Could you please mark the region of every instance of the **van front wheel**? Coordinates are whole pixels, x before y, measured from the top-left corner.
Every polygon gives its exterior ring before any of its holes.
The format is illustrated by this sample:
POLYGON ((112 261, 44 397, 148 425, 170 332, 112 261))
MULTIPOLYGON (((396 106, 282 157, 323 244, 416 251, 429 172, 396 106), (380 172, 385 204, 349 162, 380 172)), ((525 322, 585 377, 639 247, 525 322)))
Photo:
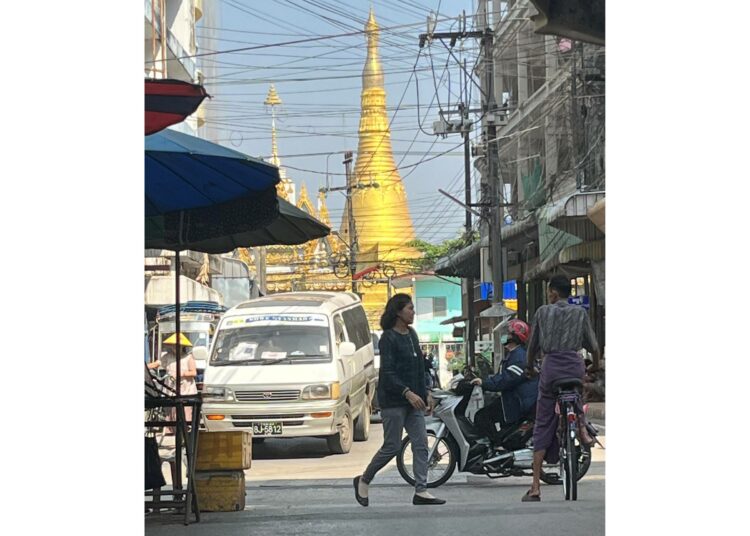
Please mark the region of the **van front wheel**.
POLYGON ((351 411, 348 405, 345 408, 345 413, 343 421, 340 426, 338 433, 327 437, 326 439, 329 450, 334 454, 345 454, 349 452, 352 446, 353 434, 353 427, 351 411))

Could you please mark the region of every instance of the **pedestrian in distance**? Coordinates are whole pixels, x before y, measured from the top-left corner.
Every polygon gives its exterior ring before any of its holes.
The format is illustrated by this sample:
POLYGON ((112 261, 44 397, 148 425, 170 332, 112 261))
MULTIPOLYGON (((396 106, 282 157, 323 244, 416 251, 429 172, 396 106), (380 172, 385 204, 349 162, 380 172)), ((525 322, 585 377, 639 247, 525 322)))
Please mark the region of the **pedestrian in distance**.
MULTIPOLYGON (((558 274, 550 279, 547 293, 549 305, 542 306, 535 313, 527 349, 527 371, 533 377, 535 360, 542 351, 543 357, 539 382, 539 391, 533 437, 534 450, 532 486, 522 498, 523 502, 540 502, 540 481, 541 467, 547 453, 551 454, 549 462, 554 463, 558 448, 557 434, 558 418, 555 412, 556 396, 550 388, 556 380, 566 378, 583 378, 586 372, 583 358, 578 352, 583 347, 593 354, 593 365, 589 372, 595 372, 599 366, 600 356, 598 344, 587 312, 584 308, 567 303, 572 289, 569 279, 558 274)), ((592 445, 594 441, 586 429, 583 408, 578 408, 580 438, 585 445, 592 445)))
POLYGON ((379 342, 381 365, 379 376, 378 393, 383 426, 384 442, 361 476, 355 477, 353 482, 356 501, 363 506, 369 506, 369 485, 378 471, 387 465, 398 453, 401 447, 402 432, 405 428, 412 445, 414 475, 416 482, 412 503, 416 505, 428 505, 445 504, 444 500, 436 498, 427 491, 428 447, 424 415, 432 412, 434 402, 426 385, 425 365, 417 334, 410 326, 414 320, 414 305, 409 295, 398 293, 388 300, 380 322, 383 333, 379 342))
MULTIPOLYGON (((192 344, 184 334, 180 333, 180 342, 182 353, 183 354, 180 361, 180 395, 193 395, 198 393, 196 382, 197 370, 197 366, 191 350, 192 344)), ((176 352, 176 345, 177 339, 176 334, 173 334, 162 342, 162 346, 164 352, 160 361, 162 365, 166 370, 171 388, 176 388, 177 363, 176 352)), ((192 418, 192 407, 185 407, 185 417, 186 421, 190 422, 192 418)), ((176 410, 172 408, 172 416, 176 419, 176 410)))

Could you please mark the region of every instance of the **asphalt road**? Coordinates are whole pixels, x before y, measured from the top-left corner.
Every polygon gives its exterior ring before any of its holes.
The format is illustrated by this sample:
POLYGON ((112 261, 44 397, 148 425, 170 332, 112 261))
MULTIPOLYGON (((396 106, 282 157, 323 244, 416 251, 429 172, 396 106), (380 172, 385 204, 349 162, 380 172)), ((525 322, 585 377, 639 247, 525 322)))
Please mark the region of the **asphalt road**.
POLYGON ((493 480, 486 477, 455 473, 451 480, 432 492, 448 501, 444 506, 415 506, 410 503, 414 491, 401 478, 393 462, 378 474, 370 489, 370 506, 364 509, 354 501, 351 479, 362 471, 382 441, 382 426, 373 424, 369 441, 355 444, 348 455, 329 455, 324 439, 270 440, 254 447, 252 468, 246 472, 247 501, 245 511, 226 513, 202 513, 201 522, 186 527, 181 524, 182 517, 172 514, 150 515, 146 517, 146 535, 151 536, 185 535, 220 536, 281 534, 290 535, 343 534, 348 535, 389 535, 404 533, 412 535, 455 535, 465 531, 474 534, 553 534, 557 536, 604 535, 604 451, 596 447, 591 468, 579 485, 579 501, 564 501, 561 486, 542 486, 542 503, 521 503, 520 498, 530 485, 530 478, 512 478, 493 480))

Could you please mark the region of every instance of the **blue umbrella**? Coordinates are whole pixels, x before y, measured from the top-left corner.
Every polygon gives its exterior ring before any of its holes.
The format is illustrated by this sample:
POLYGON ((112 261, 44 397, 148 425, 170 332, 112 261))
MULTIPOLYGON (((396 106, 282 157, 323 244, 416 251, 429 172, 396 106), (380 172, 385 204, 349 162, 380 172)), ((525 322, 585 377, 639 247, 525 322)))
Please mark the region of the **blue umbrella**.
POLYGON ((275 186, 279 181, 278 167, 200 138, 170 130, 165 130, 145 137, 145 206, 147 247, 175 250, 191 248, 191 243, 204 242, 220 236, 249 232, 267 225, 280 216, 275 186))
MULTIPOLYGON (((278 167, 199 138, 171 130, 165 130, 145 137, 145 189, 146 247, 176 250, 176 304, 179 305, 179 250, 190 249, 192 244, 239 233, 249 232, 269 224, 280 216, 275 186, 279 181, 278 167)), ((177 395, 180 395, 180 358, 177 362, 177 395)), ((176 320, 176 331, 180 331, 178 314, 176 320)), ((180 346, 178 342, 176 355, 180 356, 180 346)))
POLYGON ((279 172, 276 166, 200 138, 171 130, 165 130, 145 137, 146 217, 182 210, 204 207, 226 202, 250 194, 257 194, 273 188, 279 181, 279 172))

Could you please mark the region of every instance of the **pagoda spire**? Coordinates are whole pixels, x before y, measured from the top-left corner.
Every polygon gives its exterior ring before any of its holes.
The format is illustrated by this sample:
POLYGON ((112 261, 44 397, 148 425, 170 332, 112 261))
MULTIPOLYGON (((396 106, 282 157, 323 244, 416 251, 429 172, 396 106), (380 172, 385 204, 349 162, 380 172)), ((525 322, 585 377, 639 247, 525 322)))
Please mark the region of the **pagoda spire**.
POLYGON ((283 104, 275 88, 274 84, 271 84, 266 98, 264 104, 271 107, 272 117, 272 148, 271 163, 279 168, 280 181, 277 185, 277 192, 279 196, 288 201, 293 190, 291 186, 291 180, 287 178, 285 168, 282 167, 280 159, 278 155, 278 149, 276 127, 275 119, 276 117, 276 106, 283 104))
MULTIPOLYGON (((358 248, 357 271, 373 265, 391 265, 400 273, 409 272, 408 261, 421 255, 407 244, 416 238, 405 191, 392 152, 389 118, 386 109, 386 97, 383 69, 378 49, 380 30, 372 7, 365 28, 367 43, 367 56, 362 75, 361 110, 358 150, 353 179, 358 187, 350 197, 356 227, 358 248)), ((387 285, 377 284, 370 288, 358 288, 364 295, 365 307, 372 324, 376 324, 375 318, 380 314, 387 298, 387 285)))

